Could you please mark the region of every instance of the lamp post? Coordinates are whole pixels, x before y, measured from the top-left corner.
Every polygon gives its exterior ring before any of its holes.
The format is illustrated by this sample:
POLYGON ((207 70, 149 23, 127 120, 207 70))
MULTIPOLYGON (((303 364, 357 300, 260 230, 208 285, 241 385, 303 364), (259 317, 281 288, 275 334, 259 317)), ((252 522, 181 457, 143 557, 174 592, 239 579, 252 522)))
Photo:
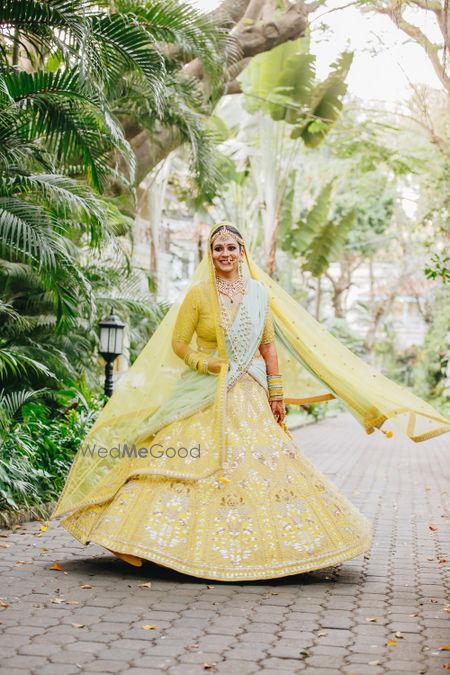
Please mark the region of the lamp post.
POLYGON ((113 392, 113 363, 116 358, 122 354, 123 346, 123 341, 125 324, 113 313, 113 308, 111 307, 110 315, 99 322, 100 332, 100 347, 99 352, 106 362, 105 371, 105 376, 104 391, 106 396, 110 397, 113 392))

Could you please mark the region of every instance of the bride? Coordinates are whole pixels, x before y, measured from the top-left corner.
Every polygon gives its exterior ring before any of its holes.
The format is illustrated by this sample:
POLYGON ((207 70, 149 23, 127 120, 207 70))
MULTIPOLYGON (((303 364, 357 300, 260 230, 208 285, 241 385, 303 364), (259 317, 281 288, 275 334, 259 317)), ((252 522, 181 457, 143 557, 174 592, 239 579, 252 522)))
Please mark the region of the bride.
MULTIPOLYGON (((51 519, 64 515, 61 525, 83 544, 95 542, 129 563, 139 567, 144 559, 204 579, 227 581, 275 578, 334 565, 353 558, 371 549, 372 523, 302 454, 285 425, 285 403, 302 403, 339 398, 370 434, 390 420, 416 442, 450 431, 450 423, 425 402, 371 368, 343 346, 254 263, 238 230, 227 222, 211 228, 206 252, 183 296, 172 307, 131 368, 124 374, 77 454, 51 519)), ((394 433, 382 430, 388 439, 394 433)))

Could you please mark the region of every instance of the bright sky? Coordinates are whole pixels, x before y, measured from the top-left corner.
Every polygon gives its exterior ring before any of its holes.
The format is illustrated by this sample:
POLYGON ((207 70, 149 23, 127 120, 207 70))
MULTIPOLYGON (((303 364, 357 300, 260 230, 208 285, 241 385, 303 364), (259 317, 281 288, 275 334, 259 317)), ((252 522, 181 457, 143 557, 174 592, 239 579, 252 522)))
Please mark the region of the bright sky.
MULTIPOLYGON (((348 79, 349 93, 366 101, 383 101, 390 110, 410 96, 411 88, 408 80, 414 84, 424 83, 433 87, 442 88, 436 75, 423 50, 398 29, 394 25, 388 17, 374 14, 362 14, 360 10, 352 7, 326 13, 330 9, 348 4, 345 0, 328 0, 326 8, 322 8, 315 13, 313 22, 312 51, 317 57, 317 67, 319 78, 325 77, 329 66, 343 49, 350 49, 356 52, 348 79), (318 30, 321 23, 329 25, 329 31, 323 32, 318 30), (379 54, 374 53, 374 47, 379 54)), ((434 24, 433 16, 418 9, 407 16, 411 21, 419 24, 429 37, 440 43, 438 31, 434 24)), ((191 0, 194 5, 206 11, 214 9, 221 0, 191 0)))

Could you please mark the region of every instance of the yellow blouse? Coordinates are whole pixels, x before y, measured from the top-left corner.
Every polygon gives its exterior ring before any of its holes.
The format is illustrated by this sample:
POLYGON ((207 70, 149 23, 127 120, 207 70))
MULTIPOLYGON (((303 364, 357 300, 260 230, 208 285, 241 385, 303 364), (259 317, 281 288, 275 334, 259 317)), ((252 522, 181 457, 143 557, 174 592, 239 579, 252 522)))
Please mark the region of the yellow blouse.
MULTIPOLYGON (((177 317, 173 333, 173 339, 182 341, 188 344, 190 343, 194 332, 196 332, 197 340, 197 349, 207 351, 217 348, 217 343, 215 329, 210 303, 209 290, 206 284, 201 283, 193 286, 186 295, 180 307, 177 317)), ((264 344, 276 341, 272 315, 269 307, 267 314, 266 320, 260 344, 264 344)), ((233 311, 239 305, 231 306, 233 311)))

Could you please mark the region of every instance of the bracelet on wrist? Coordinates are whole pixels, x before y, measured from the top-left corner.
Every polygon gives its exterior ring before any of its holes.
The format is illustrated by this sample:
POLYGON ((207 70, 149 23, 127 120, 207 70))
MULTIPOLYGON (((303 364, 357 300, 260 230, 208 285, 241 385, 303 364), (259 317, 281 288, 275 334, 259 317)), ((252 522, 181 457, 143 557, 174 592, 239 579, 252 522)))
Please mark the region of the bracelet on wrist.
POLYGON ((267 380, 269 397, 269 401, 279 400, 283 401, 283 393, 282 378, 281 374, 271 374, 267 376, 267 380))
POLYGON ((208 373, 208 358, 202 353, 192 350, 185 355, 184 360, 187 366, 196 371, 206 374, 208 373))

